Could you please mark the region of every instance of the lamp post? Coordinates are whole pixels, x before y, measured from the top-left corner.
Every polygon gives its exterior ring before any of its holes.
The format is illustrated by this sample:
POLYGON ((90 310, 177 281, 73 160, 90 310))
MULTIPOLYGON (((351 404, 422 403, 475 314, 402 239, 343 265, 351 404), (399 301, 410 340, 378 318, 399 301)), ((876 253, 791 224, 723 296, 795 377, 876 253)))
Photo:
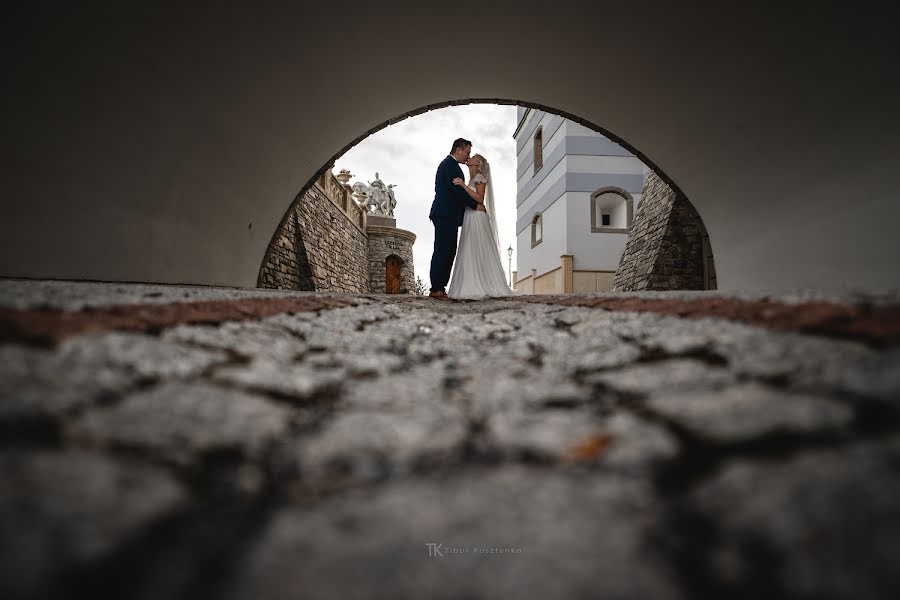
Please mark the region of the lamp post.
POLYGON ((511 262, 511 260, 513 253, 513 249, 511 245, 510 245, 507 250, 508 255, 509 259, 509 280, 510 282, 509 285, 511 289, 513 285, 512 279, 511 262))

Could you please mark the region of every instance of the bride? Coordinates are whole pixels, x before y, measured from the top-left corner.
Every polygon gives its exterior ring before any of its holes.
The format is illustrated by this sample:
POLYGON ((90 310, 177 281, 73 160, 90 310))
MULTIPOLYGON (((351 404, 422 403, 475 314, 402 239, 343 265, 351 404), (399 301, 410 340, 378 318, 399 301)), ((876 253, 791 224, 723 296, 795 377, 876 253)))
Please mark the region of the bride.
POLYGON ((507 296, 517 294, 508 286, 502 265, 489 163, 481 154, 476 154, 466 161, 470 177, 468 185, 460 178, 454 178, 453 184, 463 187, 474 200, 479 203, 484 210, 476 210, 466 207, 452 278, 448 292, 449 297, 456 299, 479 299, 498 296, 507 296))

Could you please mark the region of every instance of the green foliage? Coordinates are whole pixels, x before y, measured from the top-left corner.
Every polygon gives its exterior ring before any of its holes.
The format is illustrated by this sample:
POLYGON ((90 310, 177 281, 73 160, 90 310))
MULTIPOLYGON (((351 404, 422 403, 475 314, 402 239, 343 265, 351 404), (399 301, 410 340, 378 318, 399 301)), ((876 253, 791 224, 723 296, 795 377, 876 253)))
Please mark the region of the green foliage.
POLYGON ((420 276, 416 276, 415 293, 417 295, 424 296, 428 294, 428 290, 420 276))

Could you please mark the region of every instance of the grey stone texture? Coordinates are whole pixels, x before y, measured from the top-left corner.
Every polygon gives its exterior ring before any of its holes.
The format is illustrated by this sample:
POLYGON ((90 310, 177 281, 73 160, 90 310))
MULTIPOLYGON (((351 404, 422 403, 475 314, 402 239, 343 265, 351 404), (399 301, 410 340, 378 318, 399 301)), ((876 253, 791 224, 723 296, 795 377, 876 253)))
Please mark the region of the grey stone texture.
POLYGON ((886 598, 900 589, 900 571, 897 567, 900 523, 897 500, 900 493, 900 437, 893 436, 889 439, 853 444, 840 448, 812 451, 778 463, 738 460, 692 493, 690 499, 692 509, 700 513, 717 515, 715 542, 704 551, 710 569, 725 587, 779 590, 786 597, 809 598, 886 598), (776 568, 765 567, 759 560, 759 555, 768 556, 776 568))
MULTIPOLYGON (((900 353, 895 346, 766 329, 720 319, 676 317, 504 300, 444 302, 423 298, 369 294, 355 297, 356 306, 205 325, 176 324, 154 333, 91 333, 42 349, 12 338, 0 343, 0 534, 8 551, 0 555, 0 597, 19 598, 407 598, 896 598, 900 589, 900 353)), ((146 302, 244 298, 251 290, 0 281, 0 304, 7 306, 97 306, 146 302)), ((265 298, 314 297, 313 293, 255 290, 265 298)), ((708 298, 714 296, 670 293, 635 293, 639 297, 708 298)), ((846 302, 888 302, 892 295, 852 296, 846 302)), ((810 296, 792 292, 785 301, 810 296)))
POLYGON ((137 376, 108 363, 86 362, 62 356, 56 352, 2 343, 0 350, 0 418, 12 424, 27 421, 55 420, 106 398, 119 394, 128 389, 135 383, 137 376))
POLYGON ((6 598, 30 597, 70 569, 87 566, 111 553, 154 525, 156 521, 183 508, 190 497, 183 486, 165 470, 121 457, 112 457, 72 448, 64 451, 38 450, 0 451, 0 466, 4 481, 0 489, 0 535, 5 549, 0 564, 0 595, 6 598))
POLYGON ((475 469, 443 479, 420 478, 350 494, 326 503, 319 512, 290 507, 275 515, 251 552, 246 571, 242 572, 228 597, 236 600, 254 597, 263 588, 272 600, 295 598, 299 590, 308 598, 468 598, 522 597, 527 598, 681 598, 670 574, 644 544, 645 535, 659 517, 652 491, 639 482, 615 476, 585 477, 574 473, 545 471, 514 465, 506 469, 483 472, 475 469))
POLYGON ((613 291, 668 290, 697 290, 716 289, 716 280, 713 256, 709 237, 701 218, 690 202, 670 188, 656 173, 651 171, 647 177, 631 231, 614 279, 613 291))
POLYGON ((339 193, 332 189, 330 196, 324 182, 331 174, 327 173, 297 199, 289 210, 264 259, 259 278, 260 287, 279 289, 319 291, 346 293, 362 293, 369 292, 368 239, 358 221, 347 211, 335 203, 341 201, 354 202, 342 193, 340 198, 331 199, 339 193))
POLYGON ((161 340, 155 337, 134 333, 121 333, 117 332, 83 336, 67 340, 60 345, 59 354, 62 359, 75 363, 108 365, 122 368, 142 378, 184 378, 194 376, 217 364, 225 362, 227 357, 224 352, 193 347, 183 344, 161 340))
POLYGON ((671 420, 679 423, 698 434, 717 441, 730 442, 750 439, 765 434, 783 431, 796 432, 814 431, 848 425, 853 416, 851 408, 844 404, 812 396, 787 393, 755 383, 750 383, 726 388, 721 390, 710 390, 669 393, 664 392, 651 396, 647 402, 649 408, 671 420))
POLYGON ((128 396, 114 406, 88 411, 67 428, 66 435, 82 444, 103 447, 140 449, 166 461, 179 465, 192 466, 209 454, 233 452, 250 459, 260 459, 268 444, 287 434, 291 415, 287 409, 268 400, 243 391, 228 389, 204 383, 190 383, 172 382, 141 391, 128 396))
POLYGON ((265 256, 257 283, 261 288, 347 293, 385 293, 385 259, 394 254, 402 260, 400 293, 415 293, 415 278, 412 248, 416 235, 391 225, 392 219, 376 220, 370 228, 365 226, 367 219, 351 197, 349 189, 341 185, 330 172, 326 172, 307 190, 296 199, 286 214, 265 256))
POLYGON ((386 227, 378 227, 368 226, 367 230, 368 238, 368 254, 370 281, 370 292, 375 293, 386 293, 386 261, 389 256, 397 256, 401 262, 401 277, 400 293, 406 294, 415 293, 415 280, 413 250, 415 235, 405 230, 386 227))

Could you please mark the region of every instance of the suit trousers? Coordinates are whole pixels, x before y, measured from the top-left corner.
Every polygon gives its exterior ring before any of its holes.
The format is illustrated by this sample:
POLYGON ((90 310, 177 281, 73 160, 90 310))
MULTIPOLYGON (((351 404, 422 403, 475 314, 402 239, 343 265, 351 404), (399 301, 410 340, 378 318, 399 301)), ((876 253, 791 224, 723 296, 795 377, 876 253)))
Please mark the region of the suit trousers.
POLYGON ((449 281, 452 267, 457 249, 458 231, 459 227, 458 218, 438 216, 430 217, 435 227, 434 247, 430 271, 431 291, 444 291, 449 281))

